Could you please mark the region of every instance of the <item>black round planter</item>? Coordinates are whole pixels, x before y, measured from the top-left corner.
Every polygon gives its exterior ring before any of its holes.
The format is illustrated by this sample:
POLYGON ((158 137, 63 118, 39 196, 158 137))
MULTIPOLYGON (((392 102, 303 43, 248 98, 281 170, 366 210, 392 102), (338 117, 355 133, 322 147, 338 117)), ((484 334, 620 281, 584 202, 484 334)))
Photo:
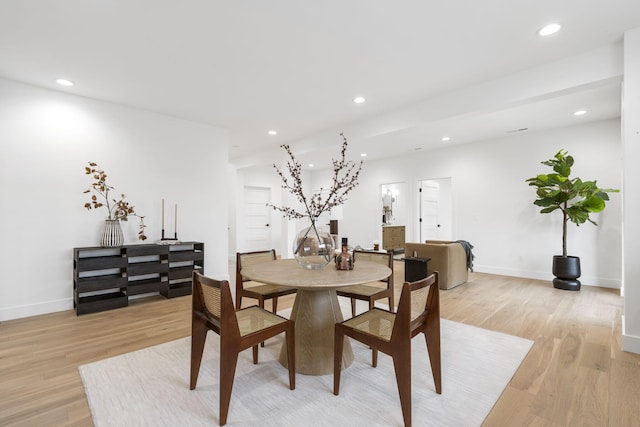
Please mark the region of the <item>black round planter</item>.
POLYGON ((559 289, 576 291, 580 290, 581 284, 579 280, 576 280, 581 276, 580 261, 579 257, 571 256, 564 257, 557 255, 553 257, 553 263, 552 272, 556 278, 552 281, 555 288, 559 289))

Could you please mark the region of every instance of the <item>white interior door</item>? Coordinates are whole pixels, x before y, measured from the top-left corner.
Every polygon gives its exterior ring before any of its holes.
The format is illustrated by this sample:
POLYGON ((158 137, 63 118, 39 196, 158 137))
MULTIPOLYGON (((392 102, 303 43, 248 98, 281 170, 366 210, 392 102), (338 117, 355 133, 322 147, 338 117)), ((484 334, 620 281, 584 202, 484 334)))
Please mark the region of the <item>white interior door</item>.
POLYGON ((271 215, 271 208, 266 205, 270 202, 270 189, 259 187, 245 187, 244 193, 244 208, 245 216, 244 245, 245 251, 258 251, 271 249, 271 227, 270 223, 271 215))
POLYGON ((419 186, 420 194, 420 241, 431 240, 452 240, 451 187, 450 178, 443 179, 429 180, 421 181, 419 186))

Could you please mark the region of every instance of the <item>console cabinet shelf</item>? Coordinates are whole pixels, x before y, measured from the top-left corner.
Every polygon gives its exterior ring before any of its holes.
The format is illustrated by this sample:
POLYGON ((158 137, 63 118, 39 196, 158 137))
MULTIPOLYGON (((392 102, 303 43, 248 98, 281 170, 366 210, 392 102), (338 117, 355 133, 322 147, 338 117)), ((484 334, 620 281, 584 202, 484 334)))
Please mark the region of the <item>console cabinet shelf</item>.
POLYGON ((130 297, 143 294, 158 293, 168 298, 190 295, 192 291, 192 271, 197 270, 204 274, 204 242, 181 242, 180 244, 164 245, 152 244, 130 245, 112 248, 92 247, 74 248, 74 307, 78 315, 113 309, 127 306, 130 297))

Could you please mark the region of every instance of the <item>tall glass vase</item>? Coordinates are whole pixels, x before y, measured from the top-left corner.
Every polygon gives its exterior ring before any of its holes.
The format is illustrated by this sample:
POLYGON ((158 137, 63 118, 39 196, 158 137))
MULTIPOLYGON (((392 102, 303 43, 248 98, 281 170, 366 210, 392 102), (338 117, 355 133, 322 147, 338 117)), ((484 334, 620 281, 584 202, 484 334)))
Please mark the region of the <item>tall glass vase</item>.
POLYGON ((105 226, 103 232, 101 236, 100 245, 103 247, 111 247, 122 246, 124 240, 123 233, 121 227, 120 220, 105 219, 105 226))
POLYGON ((326 230, 316 225, 315 221, 312 221, 311 226, 304 229, 299 232, 293 242, 292 250, 297 263, 307 269, 320 269, 326 266, 329 262, 333 261, 335 256, 334 249, 334 242, 330 233, 326 230))

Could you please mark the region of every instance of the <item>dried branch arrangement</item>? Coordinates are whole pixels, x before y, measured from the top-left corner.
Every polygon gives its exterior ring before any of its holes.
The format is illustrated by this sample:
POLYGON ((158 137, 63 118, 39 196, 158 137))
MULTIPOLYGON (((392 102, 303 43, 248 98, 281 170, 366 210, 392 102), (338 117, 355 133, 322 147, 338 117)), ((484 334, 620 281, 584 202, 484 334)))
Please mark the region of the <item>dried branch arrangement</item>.
POLYGON ((108 210, 108 220, 114 220, 127 221, 129 216, 137 216, 140 220, 138 235, 139 241, 148 239, 144 233, 145 224, 144 223, 144 217, 137 214, 134 207, 125 200, 125 194, 121 194, 119 200, 111 199, 109 195, 110 191, 115 188, 107 183, 107 174, 97 163, 89 162, 89 166, 85 167, 85 175, 93 175, 94 181, 89 189, 85 190, 83 194, 91 193, 90 201, 84 204, 84 207, 89 210, 104 207, 108 210), (104 199, 104 203, 100 200, 104 199))
POLYGON ((273 166, 283 181, 282 188, 286 189, 297 198, 305 208, 304 213, 290 207, 278 207, 271 204, 266 204, 279 212, 286 218, 293 219, 309 217, 312 223, 324 212, 330 212, 333 207, 341 205, 346 201, 346 197, 358 184, 358 179, 362 166, 362 161, 358 164, 350 160, 346 160, 346 155, 348 144, 347 138, 341 133, 343 140, 340 159, 332 161, 333 165, 333 174, 331 187, 327 189, 322 188, 308 197, 304 193, 301 175, 302 167, 295 157, 288 144, 280 146, 287 152, 290 159, 287 163, 288 177, 274 164, 273 166), (321 195, 327 191, 326 199, 321 195))

